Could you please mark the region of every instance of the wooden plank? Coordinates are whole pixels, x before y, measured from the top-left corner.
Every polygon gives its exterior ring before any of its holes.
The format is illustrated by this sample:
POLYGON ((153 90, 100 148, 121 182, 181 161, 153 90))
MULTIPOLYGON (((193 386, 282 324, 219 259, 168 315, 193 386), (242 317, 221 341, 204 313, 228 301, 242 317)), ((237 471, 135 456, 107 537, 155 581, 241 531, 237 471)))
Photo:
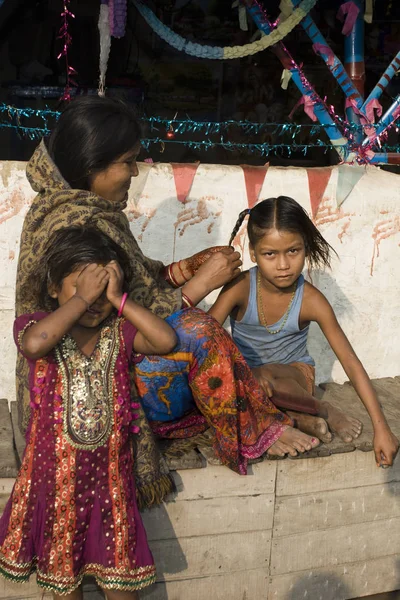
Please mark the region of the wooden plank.
POLYGON ((295 461, 308 459, 312 458, 325 457, 330 456, 334 454, 340 454, 355 451, 355 446, 351 443, 347 443, 342 441, 338 436, 334 436, 331 442, 327 443, 321 443, 315 448, 309 451, 304 453, 300 453, 294 457, 289 456, 285 457, 289 460, 293 460, 295 461))
POLYGON ((208 446, 199 446, 198 449, 199 451, 206 461, 208 465, 222 465, 222 463, 220 459, 216 456, 214 451, 212 447, 208 446))
POLYGON ((276 469, 278 462, 268 460, 248 467, 248 476, 241 476, 226 467, 209 466, 205 469, 197 469, 175 472, 173 476, 177 487, 179 500, 194 500, 204 498, 211 498, 231 496, 249 496, 261 494, 269 494, 274 493, 275 489, 276 469))
MULTIPOLYGON (((399 405, 400 389, 400 383, 394 378, 382 378, 370 380, 376 392, 378 399, 382 406, 387 419, 392 429, 396 436, 400 436, 400 409, 399 405)), ((349 381, 340 386, 337 384, 327 384, 327 388, 335 393, 340 393, 341 389, 345 397, 349 393, 356 398, 358 397, 354 389, 349 381)), ((372 425, 368 419, 367 423, 372 432, 372 425)), ((367 414, 365 408, 363 413, 367 414)), ((360 400, 358 400, 359 404, 360 406, 360 400)))
POLYGON ((10 495, 8 494, 0 494, 0 515, 3 513, 5 506, 8 500, 10 495))
POLYGON ((22 584, 12 582, 7 580, 2 577, 0 580, 0 598, 3 600, 41 600, 43 595, 43 600, 49 600, 53 597, 50 591, 41 590, 37 585, 35 576, 31 576, 29 582, 22 584))
MULTIPOLYGON (((53 593, 37 586, 35 575, 32 575, 29 581, 23 584, 14 583, 3 578, 0 579, 0 596, 1 600, 53 600, 53 593)), ((104 600, 105 598, 104 594, 100 591, 96 584, 92 580, 92 578, 85 578, 83 586, 85 600, 104 600)))
POLYGON ((13 440, 13 435, 10 412, 9 413, 8 401, 5 399, 0 399, 0 477, 4 477, 7 478, 16 476, 18 471, 18 467, 15 454, 13 440))
POLYGON ((15 478, 0 478, 0 493, 2 494, 6 494, 10 495, 12 491, 15 482, 15 478))
POLYGON ((388 592, 396 589, 399 585, 399 574, 400 554, 384 556, 368 561, 360 561, 349 564, 305 571, 272 577, 270 581, 267 600, 347 600, 367 596, 381 592, 388 592))
POLYGON ((206 462, 201 455, 196 450, 192 449, 184 454, 183 456, 175 457, 165 457, 167 464, 168 468, 172 471, 190 469, 200 469, 206 466, 206 462))
MULTIPOLYGON (((275 508, 273 537, 275 538, 304 532, 324 530, 341 526, 400 517, 400 482, 384 483, 386 484, 330 491, 296 496, 281 497, 276 500, 275 508)), ((332 532, 327 531, 325 535, 330 536, 332 532)))
POLYGON ((400 537, 400 517, 387 520, 356 524, 339 527, 325 531, 314 531, 273 539, 271 553, 271 575, 276 575, 332 566, 339 564, 345 565, 349 563, 365 560, 366 561, 388 555, 397 548, 400 537))
MULTIPOLYGON (((319 386, 324 390, 323 400, 327 401, 337 408, 343 411, 347 414, 360 420, 363 424, 363 430, 360 436, 352 441, 350 445, 363 451, 371 451, 373 448, 373 430, 371 421, 367 412, 354 389, 351 385, 340 385, 336 383, 326 383, 319 386)), ((345 446, 348 444, 345 442, 340 442, 345 446)))
MULTIPOLYGON (((366 600, 400 600, 400 591, 391 591, 391 592, 375 594, 371 596, 369 594, 366 600)), ((359 597, 351 600, 361 600, 361 598, 359 597)))
POLYGON ((400 391, 400 384, 392 378, 384 378, 372 381, 374 388, 377 393, 379 401, 380 401, 389 424, 394 434, 398 437, 400 436, 400 409, 399 405, 400 391))
POLYGON ((13 431, 14 441, 15 446, 17 454, 17 458, 20 466, 25 448, 26 444, 25 438, 22 433, 18 425, 18 411, 17 402, 14 401, 10 403, 11 409, 11 419, 13 431))
POLYGON ((207 535, 272 529, 274 510, 274 494, 265 495, 207 499, 191 501, 179 501, 172 503, 166 503, 149 511, 144 511, 142 515, 147 534, 148 540, 157 540, 190 537, 207 535))
POLYGON ((373 453, 365 453, 356 451, 350 453, 335 455, 324 458, 311 459, 302 461, 292 461, 286 460, 278 463, 276 488, 276 496, 287 496, 312 493, 324 491, 346 489, 363 486, 383 484, 387 482, 400 481, 400 459, 396 460, 393 467, 386 469, 376 467, 373 453))
POLYGON ((164 583, 158 583, 154 586, 147 588, 140 593, 141 600, 191 600, 266 600, 268 591, 268 570, 264 569, 254 569, 256 570, 240 571, 226 575, 198 578, 191 581, 175 581, 164 583))
POLYGON ((157 582, 166 581, 189 580, 196 578, 225 574, 232 574, 238 571, 253 569, 268 569, 271 545, 271 531, 258 531, 252 532, 194 537, 170 540, 155 541, 149 542, 157 568, 157 582))
POLYGON ((398 401, 399 396, 400 392, 400 383, 397 378, 391 377, 383 377, 385 378, 373 379, 371 380, 374 386, 376 385, 381 387, 382 391, 386 392, 387 395, 393 399, 398 401))

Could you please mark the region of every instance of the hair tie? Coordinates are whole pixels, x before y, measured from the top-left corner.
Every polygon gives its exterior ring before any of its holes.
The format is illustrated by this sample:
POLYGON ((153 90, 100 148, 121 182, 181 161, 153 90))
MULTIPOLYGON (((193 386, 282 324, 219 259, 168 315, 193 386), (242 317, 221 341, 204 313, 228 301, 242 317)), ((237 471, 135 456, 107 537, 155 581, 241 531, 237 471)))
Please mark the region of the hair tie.
POLYGON ((248 208, 247 211, 247 215, 250 215, 251 211, 251 208, 248 208))

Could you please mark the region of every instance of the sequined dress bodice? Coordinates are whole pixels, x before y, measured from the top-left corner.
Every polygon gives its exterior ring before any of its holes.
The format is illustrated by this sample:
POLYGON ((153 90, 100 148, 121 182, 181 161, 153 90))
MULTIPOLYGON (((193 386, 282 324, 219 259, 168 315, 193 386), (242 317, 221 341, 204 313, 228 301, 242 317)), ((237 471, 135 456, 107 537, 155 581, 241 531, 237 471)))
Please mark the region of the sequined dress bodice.
POLYGON ((56 349, 56 359, 60 368, 63 392, 62 391, 64 409, 63 413, 64 431, 72 445, 83 448, 94 448, 106 442, 113 425, 113 391, 112 378, 119 349, 119 342, 117 332, 111 324, 102 328, 100 337, 90 358, 83 354, 72 337, 68 335, 61 342, 56 349))

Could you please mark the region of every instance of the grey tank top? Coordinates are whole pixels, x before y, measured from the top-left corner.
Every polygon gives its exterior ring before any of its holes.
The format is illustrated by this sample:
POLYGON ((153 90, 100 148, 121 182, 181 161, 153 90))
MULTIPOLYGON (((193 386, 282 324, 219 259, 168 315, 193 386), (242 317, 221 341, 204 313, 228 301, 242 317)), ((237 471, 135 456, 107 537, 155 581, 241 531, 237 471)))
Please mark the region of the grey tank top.
MULTIPOLYGON (((309 325, 300 331, 299 324, 299 316, 302 304, 304 289, 304 275, 299 276, 297 287, 287 320, 282 330, 275 334, 270 334, 259 320, 257 302, 257 267, 252 267, 249 272, 250 276, 250 292, 246 311, 241 321, 236 321, 231 317, 230 321, 233 340, 251 368, 270 363, 289 364, 293 362, 301 362, 314 365, 314 361, 307 351, 307 340, 309 325)), ((284 314, 279 321, 268 328, 273 331, 278 330, 285 318, 284 314)))

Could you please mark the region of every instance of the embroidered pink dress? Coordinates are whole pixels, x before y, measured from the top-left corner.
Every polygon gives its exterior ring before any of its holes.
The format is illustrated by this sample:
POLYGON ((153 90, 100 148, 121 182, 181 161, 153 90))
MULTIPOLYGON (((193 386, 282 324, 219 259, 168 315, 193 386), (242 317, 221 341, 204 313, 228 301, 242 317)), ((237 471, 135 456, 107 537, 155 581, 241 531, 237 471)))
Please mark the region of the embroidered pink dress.
MULTIPOLYGON (((123 319, 111 318, 105 323, 94 351, 90 358, 81 353, 71 336, 67 335, 51 354, 44 358, 30 362, 30 380, 32 413, 27 435, 27 444, 19 474, 0 522, 0 573, 16 582, 26 581, 35 570, 38 584, 59 594, 68 594, 79 585, 86 574, 94 576, 102 588, 136 590, 155 582, 155 567, 136 502, 131 448, 129 438, 134 414, 130 399, 128 369, 136 329, 123 319)), ((16 318, 14 333, 19 352, 22 335, 28 326, 44 317, 45 312, 16 318)))

